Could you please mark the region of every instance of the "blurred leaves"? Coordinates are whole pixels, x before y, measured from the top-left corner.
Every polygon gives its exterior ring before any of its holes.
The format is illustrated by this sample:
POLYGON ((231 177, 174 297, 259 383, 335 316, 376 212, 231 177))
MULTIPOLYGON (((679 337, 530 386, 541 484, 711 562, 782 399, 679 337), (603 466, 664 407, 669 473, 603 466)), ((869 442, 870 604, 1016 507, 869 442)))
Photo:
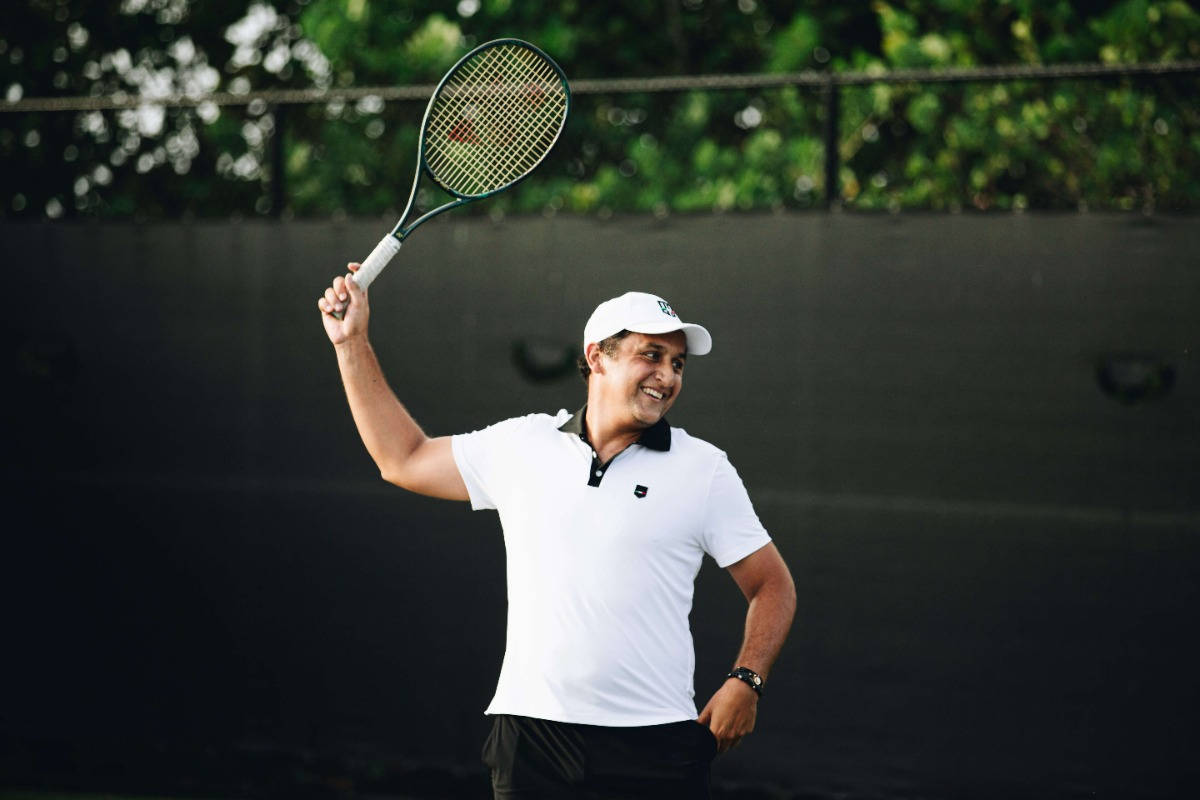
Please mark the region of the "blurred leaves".
MULTIPOLYGON (((0 40, 0 90, 6 98, 125 94, 147 98, 280 88, 430 84, 474 44, 508 35, 532 40, 552 54, 573 78, 825 70, 878 70, 1088 62, 1131 63, 1200 58, 1200 16, 1188 2, 1157 0, 1066 2, 942 0, 782 3, 759 0, 650 0, 601 4, 566 0, 552 7, 509 0, 205 0, 20 0, 10 5, 0 40)), ((838 149, 842 203, 857 210, 1198 209, 1200 201, 1200 112, 1195 101, 1200 78, 1192 75, 1156 78, 877 85, 841 88, 838 149)), ((150 103, 132 111, 0 114, 0 213, 12 217, 157 217, 273 213, 273 185, 281 180, 287 214, 399 215, 410 184, 422 104, 365 99, 287 107, 200 105, 164 111, 150 103), (274 175, 274 142, 282 143, 282 175, 274 175)), ((479 213, 703 212, 814 207, 824 197, 824 106, 816 91, 789 89, 577 96, 567 133, 536 178, 475 208, 479 213)))

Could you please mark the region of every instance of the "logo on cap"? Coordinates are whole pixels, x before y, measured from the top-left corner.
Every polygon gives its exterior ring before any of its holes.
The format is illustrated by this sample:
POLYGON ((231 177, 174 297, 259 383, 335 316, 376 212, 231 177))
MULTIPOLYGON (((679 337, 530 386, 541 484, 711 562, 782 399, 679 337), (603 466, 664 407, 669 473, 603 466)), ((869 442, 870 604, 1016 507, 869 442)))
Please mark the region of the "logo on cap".
POLYGON ((658 302, 659 306, 663 313, 669 316, 673 317, 677 317, 676 313, 673 310, 669 304, 664 300, 659 300, 658 302))
POLYGON ((647 495, 648 487, 641 485, 636 485, 634 491, 635 496, 639 498, 643 498, 647 495))

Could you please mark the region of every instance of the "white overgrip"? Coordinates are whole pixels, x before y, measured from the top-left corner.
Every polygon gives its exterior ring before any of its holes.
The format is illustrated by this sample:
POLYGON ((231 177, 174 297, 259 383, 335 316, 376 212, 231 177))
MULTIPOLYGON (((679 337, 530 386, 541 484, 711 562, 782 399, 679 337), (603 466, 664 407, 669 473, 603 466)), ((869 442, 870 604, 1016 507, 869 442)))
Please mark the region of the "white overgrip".
POLYGON ((355 275, 355 281, 361 289, 367 289, 401 248, 401 242, 394 236, 390 234, 383 237, 363 263, 355 275))

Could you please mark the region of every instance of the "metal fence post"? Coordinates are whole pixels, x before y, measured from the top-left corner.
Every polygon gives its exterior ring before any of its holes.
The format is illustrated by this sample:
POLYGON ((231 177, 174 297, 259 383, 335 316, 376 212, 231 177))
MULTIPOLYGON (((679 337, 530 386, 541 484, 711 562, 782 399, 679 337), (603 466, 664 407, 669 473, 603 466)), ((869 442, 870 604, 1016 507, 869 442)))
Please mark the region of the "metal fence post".
POLYGON ((822 91, 825 110, 824 142, 825 154, 825 188, 824 192, 825 208, 830 210, 841 205, 841 196, 839 174, 839 90, 836 74, 829 72, 822 91))
POLYGON ((274 108, 274 128, 272 136, 271 147, 270 191, 271 215, 277 218, 282 215, 286 199, 285 170, 285 149, 284 145, 286 113, 287 105, 283 103, 277 103, 274 108))

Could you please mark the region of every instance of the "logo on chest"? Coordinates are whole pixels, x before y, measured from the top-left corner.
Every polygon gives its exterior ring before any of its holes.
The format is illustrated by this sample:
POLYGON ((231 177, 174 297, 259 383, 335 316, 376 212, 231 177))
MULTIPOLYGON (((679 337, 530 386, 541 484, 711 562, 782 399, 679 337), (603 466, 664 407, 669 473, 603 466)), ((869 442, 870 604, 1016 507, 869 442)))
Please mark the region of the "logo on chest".
POLYGON ((647 495, 648 491, 648 487, 641 485, 636 485, 634 489, 634 493, 635 497, 639 498, 643 498, 647 495))

